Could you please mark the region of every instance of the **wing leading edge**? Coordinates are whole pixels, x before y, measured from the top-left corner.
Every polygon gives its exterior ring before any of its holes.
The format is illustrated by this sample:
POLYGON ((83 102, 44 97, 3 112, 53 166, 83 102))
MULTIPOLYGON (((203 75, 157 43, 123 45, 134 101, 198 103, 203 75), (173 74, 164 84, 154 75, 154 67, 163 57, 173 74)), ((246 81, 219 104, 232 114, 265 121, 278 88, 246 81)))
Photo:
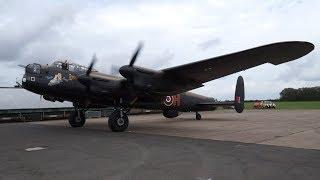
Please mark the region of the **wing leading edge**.
POLYGON ((276 65, 291 61, 299 58, 309 53, 314 49, 314 45, 312 43, 299 41, 290 41, 288 42, 283 42, 275 43, 254 48, 238 52, 217 57, 203 60, 187 64, 165 69, 162 70, 166 75, 177 78, 194 83, 204 83, 216 79, 241 71, 257 66, 262 64, 269 63, 276 65))

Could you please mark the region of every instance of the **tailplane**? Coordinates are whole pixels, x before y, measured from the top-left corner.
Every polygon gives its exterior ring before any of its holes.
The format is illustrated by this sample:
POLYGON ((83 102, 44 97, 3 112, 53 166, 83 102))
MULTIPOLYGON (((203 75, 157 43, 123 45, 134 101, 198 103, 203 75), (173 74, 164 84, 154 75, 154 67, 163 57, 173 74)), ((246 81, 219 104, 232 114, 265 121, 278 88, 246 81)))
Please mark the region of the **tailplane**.
MULTIPOLYGON (((234 107, 234 108, 238 113, 242 113, 244 109, 244 100, 245 96, 244 87, 244 81, 242 76, 239 76, 237 80, 237 84, 236 85, 234 101, 215 101, 203 102, 196 104, 199 106, 206 106, 210 109, 206 109, 207 110, 211 110, 213 105, 213 107, 225 106, 230 107, 234 107)), ((206 108, 202 108, 204 109, 206 108)))

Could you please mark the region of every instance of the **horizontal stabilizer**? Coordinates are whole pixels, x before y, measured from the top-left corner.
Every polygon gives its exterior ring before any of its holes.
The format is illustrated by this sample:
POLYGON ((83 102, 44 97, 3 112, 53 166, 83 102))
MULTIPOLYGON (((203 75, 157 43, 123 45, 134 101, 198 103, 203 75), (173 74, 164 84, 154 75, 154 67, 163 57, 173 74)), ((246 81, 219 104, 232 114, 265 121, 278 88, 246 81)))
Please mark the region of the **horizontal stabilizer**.
POLYGON ((244 81, 242 76, 239 76, 237 80, 236 88, 235 93, 234 101, 225 101, 207 102, 203 102, 196 105, 201 106, 212 106, 216 107, 223 106, 234 106, 235 110, 239 113, 242 113, 244 109, 244 100, 245 96, 244 89, 244 81))
POLYGON ((199 103, 196 105, 201 106, 215 106, 217 107, 222 106, 232 106, 236 105, 234 103, 234 101, 218 101, 214 102, 207 102, 199 103))

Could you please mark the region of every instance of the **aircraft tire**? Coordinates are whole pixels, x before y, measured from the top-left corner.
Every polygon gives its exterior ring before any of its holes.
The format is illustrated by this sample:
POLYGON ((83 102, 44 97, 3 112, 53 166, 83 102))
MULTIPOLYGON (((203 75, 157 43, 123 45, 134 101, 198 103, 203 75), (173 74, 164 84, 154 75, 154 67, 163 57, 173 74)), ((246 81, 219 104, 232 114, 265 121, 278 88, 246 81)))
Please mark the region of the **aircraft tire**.
POLYGON ((70 126, 74 128, 78 127, 82 127, 85 123, 86 122, 85 115, 84 111, 80 111, 79 113, 80 117, 79 118, 78 113, 79 112, 75 111, 71 113, 68 120, 69 120, 69 122, 70 126))
POLYGON ((120 113, 121 115, 120 110, 114 110, 110 115, 108 121, 108 125, 110 129, 114 132, 122 132, 126 130, 129 124, 129 120, 126 114, 124 112, 121 119, 120 113))

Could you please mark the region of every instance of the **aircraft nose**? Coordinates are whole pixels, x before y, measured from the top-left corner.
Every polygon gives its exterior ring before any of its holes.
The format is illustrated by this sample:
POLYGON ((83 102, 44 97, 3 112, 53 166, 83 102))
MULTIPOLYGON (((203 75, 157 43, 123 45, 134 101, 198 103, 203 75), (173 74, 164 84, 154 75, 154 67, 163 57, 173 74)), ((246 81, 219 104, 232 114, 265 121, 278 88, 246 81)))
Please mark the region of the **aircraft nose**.
POLYGON ((36 85, 35 78, 34 76, 30 76, 25 74, 22 78, 21 81, 22 79, 22 87, 25 88, 32 87, 36 85))
MULTIPOLYGON (((25 75, 23 75, 22 79, 21 77, 21 83, 23 87, 24 85, 25 84, 27 80, 25 75)), ((18 81, 18 83, 19 83, 19 82, 18 81)))
POLYGON ((22 83, 23 85, 23 81, 25 81, 24 77, 23 79, 24 75, 22 74, 21 74, 17 77, 16 78, 16 86, 21 87, 23 87, 22 83))
POLYGON ((26 77, 25 73, 21 79, 21 81, 22 87, 26 87, 28 82, 27 81, 27 75, 26 77))

